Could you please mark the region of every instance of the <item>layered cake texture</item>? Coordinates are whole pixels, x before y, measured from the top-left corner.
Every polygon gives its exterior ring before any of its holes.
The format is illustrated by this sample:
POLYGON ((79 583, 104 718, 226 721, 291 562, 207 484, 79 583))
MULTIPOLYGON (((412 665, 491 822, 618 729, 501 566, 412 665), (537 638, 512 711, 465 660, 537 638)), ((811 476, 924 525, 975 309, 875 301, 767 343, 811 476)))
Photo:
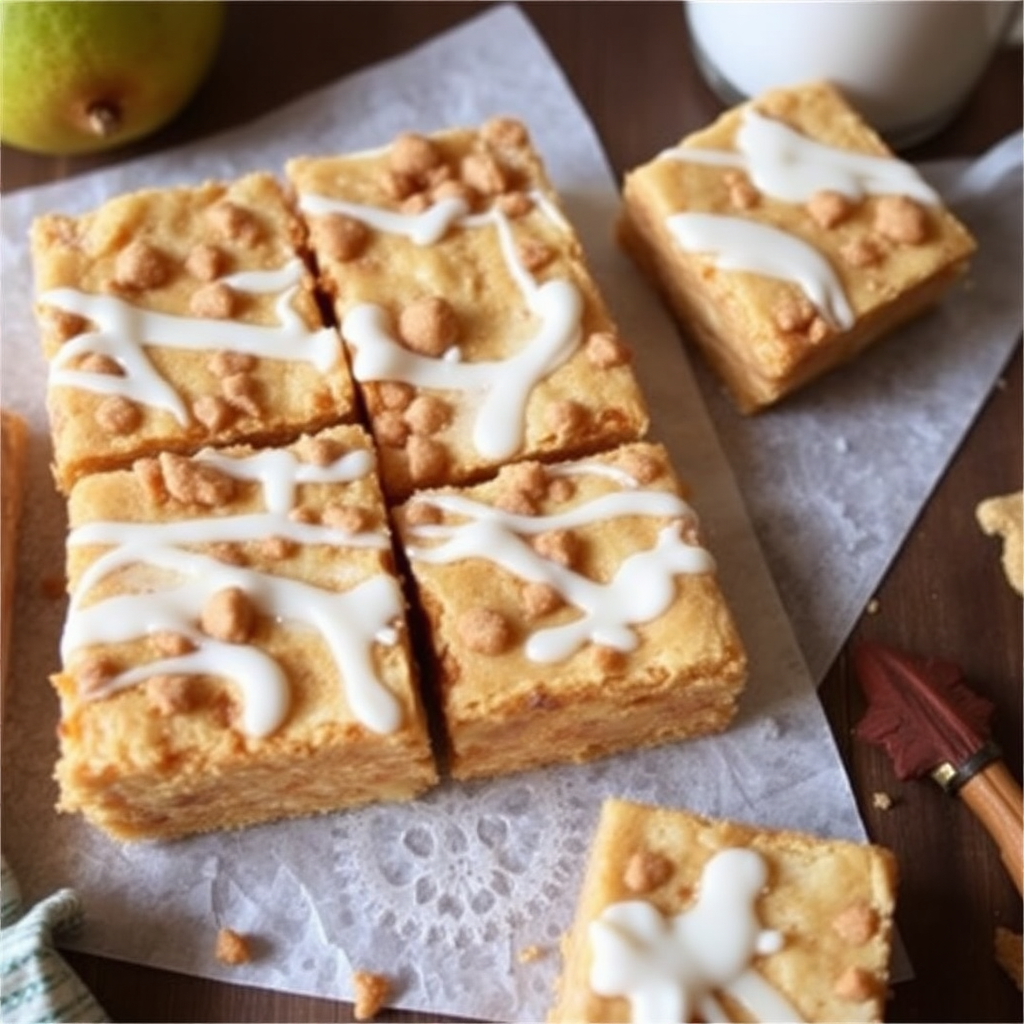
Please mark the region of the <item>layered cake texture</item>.
POLYGON ((662 446, 638 442, 586 459, 547 465, 531 461, 506 467, 491 481, 471 487, 422 491, 396 510, 396 522, 427 623, 452 775, 457 778, 495 775, 556 762, 583 761, 625 750, 721 731, 731 722, 746 675, 746 655, 714 573, 714 560, 702 545, 697 517, 688 503, 662 446))
POLYGON ((692 134, 625 176, 619 239, 665 296, 685 333, 705 356, 743 412, 754 412, 776 402, 856 354, 941 299, 966 270, 976 242, 917 171, 897 158, 833 87, 823 82, 776 90, 726 112, 710 126, 692 134))
POLYGON ((510 460, 570 458, 640 438, 648 427, 647 409, 630 367, 630 352, 594 283, 579 242, 522 123, 497 117, 476 130, 455 129, 430 136, 403 133, 382 149, 348 156, 294 159, 286 172, 298 195, 324 289, 330 294, 371 428, 380 449, 382 479, 389 498, 399 501, 421 487, 471 483, 489 477, 510 460))
POLYGON ((411 798, 437 779, 410 649, 402 589, 394 568, 386 512, 374 470, 373 446, 360 426, 334 427, 284 448, 203 450, 191 458, 167 452, 137 461, 133 469, 90 475, 74 485, 69 500, 68 573, 70 604, 61 649, 63 669, 53 680, 61 699, 59 782, 61 810, 78 811, 118 839, 161 838, 346 807, 374 800, 411 798))
POLYGON ((42 344, 49 366, 48 404, 53 436, 55 477, 62 492, 87 473, 128 467, 134 459, 167 451, 186 453, 203 446, 233 443, 280 444, 329 425, 355 420, 354 391, 337 330, 324 324, 314 291, 314 280, 303 259, 304 230, 281 185, 269 174, 257 173, 226 183, 141 191, 113 198, 95 211, 77 217, 54 214, 36 219, 31 236, 42 344))
POLYGON ((556 1001, 548 1019, 553 1022, 684 1022, 696 1020, 882 1021, 887 990, 897 877, 894 855, 883 847, 789 831, 772 830, 672 809, 609 799, 603 806, 573 924, 564 944, 564 963, 556 1001))

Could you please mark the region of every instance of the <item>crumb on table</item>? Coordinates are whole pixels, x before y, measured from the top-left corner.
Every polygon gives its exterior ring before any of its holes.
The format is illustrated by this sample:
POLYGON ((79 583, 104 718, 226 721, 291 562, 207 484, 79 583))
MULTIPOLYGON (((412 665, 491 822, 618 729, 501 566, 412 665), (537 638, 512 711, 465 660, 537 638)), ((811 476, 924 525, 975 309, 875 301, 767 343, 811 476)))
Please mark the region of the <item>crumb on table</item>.
POLYGON ((354 998, 354 1016, 357 1021, 370 1020, 384 1005, 390 994, 390 984, 386 976, 366 971, 356 971, 353 976, 354 998))
POLYGON ((251 951, 247 937, 229 928, 221 928, 218 933, 215 952, 216 958, 224 964, 237 965, 251 961, 251 951))
POLYGON ((892 808, 894 802, 892 797, 889 794, 882 791, 878 791, 872 794, 872 806, 876 809, 886 811, 892 808))

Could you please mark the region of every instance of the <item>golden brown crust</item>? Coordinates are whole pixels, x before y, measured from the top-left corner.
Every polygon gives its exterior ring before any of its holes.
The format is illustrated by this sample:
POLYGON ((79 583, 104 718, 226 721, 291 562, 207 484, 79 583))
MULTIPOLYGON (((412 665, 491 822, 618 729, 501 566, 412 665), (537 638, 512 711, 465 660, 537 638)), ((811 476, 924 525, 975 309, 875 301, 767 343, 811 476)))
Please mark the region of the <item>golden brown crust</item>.
MULTIPOLYGON (((803 203, 783 201, 758 191, 742 169, 669 159, 656 159, 626 174, 623 192, 624 207, 618 229, 620 241, 665 296, 685 330, 728 387, 740 409, 749 413, 775 402, 857 353, 941 298, 964 271, 976 245, 968 232, 945 207, 924 205, 903 195, 879 195, 855 201, 825 189, 803 203), (842 285, 855 317, 849 330, 825 323, 790 282, 746 272, 732 273, 713 268, 707 255, 684 252, 675 242, 665 220, 679 212, 699 212, 738 217, 783 230, 808 244, 826 258, 842 285)), ((877 157, 893 154, 832 87, 823 83, 772 92, 726 112, 715 123, 681 140, 680 147, 731 151, 745 110, 754 109, 825 145, 877 157)))
MULTIPOLYGON (((352 156, 292 159, 286 173, 299 196, 339 200, 395 214, 419 213, 444 197, 461 196, 475 215, 503 210, 518 258, 539 287, 556 280, 569 281, 582 295, 581 334, 573 353, 531 388, 525 410, 525 433, 511 459, 574 457, 641 437, 647 430, 648 412, 630 367, 628 349, 594 283, 582 249, 523 125, 510 119, 497 119, 476 129, 454 129, 427 136, 401 136, 384 149, 352 156)), ((357 247, 338 245, 338 214, 305 212, 323 287, 330 295, 344 335, 346 314, 363 303, 383 308, 397 338, 409 350, 436 360, 457 344, 461 363, 506 360, 522 350, 538 330, 539 318, 527 308, 496 227, 454 225, 432 244, 416 244, 397 232, 370 228, 357 247)), ((482 393, 438 386, 416 389, 439 404, 431 418, 424 418, 411 393, 401 406, 383 398, 382 389, 409 386, 364 378, 360 384, 373 432, 381 448, 381 470, 386 494, 397 502, 419 488, 474 482, 492 475, 509 457, 483 454, 472 440, 482 393)), ((495 387, 507 387, 507 378, 497 373, 495 387)))
POLYGON ((756 916, 762 928, 779 930, 784 937, 781 951, 756 958, 756 970, 809 1021, 883 1019, 897 878, 895 857, 883 847, 822 838, 794 831, 762 829, 752 825, 706 817, 679 810, 610 799, 604 804, 590 854, 573 926, 565 941, 563 970, 549 1021, 628 1021, 627 1000, 598 997, 588 984, 591 956, 587 926, 611 903, 642 898, 670 916, 690 908, 698 892, 704 867, 717 852, 736 847, 754 850, 766 861, 769 882, 756 901, 756 916), (639 855, 666 861, 672 870, 662 872, 660 884, 647 888, 640 897, 630 883, 632 861, 639 855))
MULTIPOLYGON (((60 360, 62 347, 91 328, 89 320, 44 297, 52 289, 73 289, 91 296, 107 296, 155 313, 267 328, 281 324, 276 304, 284 289, 257 291, 233 284, 231 274, 277 270, 303 258, 304 231, 281 186, 268 174, 254 173, 230 182, 210 182, 194 187, 145 190, 116 197, 90 213, 75 218, 51 213, 34 221, 31 236, 43 350, 50 363, 60 360)), ((226 348, 194 349, 156 343, 150 338, 138 349, 181 400, 185 422, 171 409, 77 385, 53 383, 48 393, 58 487, 65 492, 82 474, 127 466, 135 458, 165 450, 187 452, 205 445, 245 441, 263 444, 284 443, 304 432, 355 419, 354 391, 338 340, 336 362, 327 370, 305 361, 229 353, 245 362, 228 375, 221 365, 226 348)), ((310 332, 324 327, 311 276, 304 271, 289 306, 310 332)), ((61 367, 70 370, 97 369, 96 358, 107 359, 106 374, 123 376, 117 360, 93 354, 87 344, 82 354, 61 367)))
MULTIPOLYGON (((244 570, 239 583, 215 589, 196 610, 191 636, 164 629, 136 638, 87 643, 68 652, 62 672, 53 679, 61 700, 60 809, 80 812, 118 839, 166 837, 324 811, 375 800, 407 799, 433 784, 436 775, 387 534, 387 521, 379 486, 372 472, 348 482, 298 483, 293 503, 294 522, 325 525, 343 509, 359 510, 357 526, 384 537, 383 546, 354 546, 262 534, 232 539, 230 526, 218 540, 193 540, 180 550, 244 570), (398 703, 398 727, 381 732, 362 721, 345 678, 323 632, 269 613, 261 595, 275 578, 307 586, 309 599, 345 593, 371 580, 390 580, 397 603, 393 644, 365 640, 375 676, 398 703), (105 689, 117 673, 216 645, 249 647, 282 666, 289 698, 282 723, 267 735, 251 735, 240 722, 251 693, 233 683, 225 660, 222 674, 187 667, 160 669, 137 684, 108 694, 105 689)), ((91 475, 77 482, 68 500, 71 530, 112 521, 125 526, 241 520, 267 511, 267 500, 258 478, 228 476, 214 465, 167 454, 126 471, 91 475)), ((68 546, 68 587, 88 607, 99 601, 167 587, 176 580, 144 559, 85 584, 109 544, 83 543, 68 546)), ((337 427, 299 441, 288 450, 320 472, 326 455, 370 453, 370 440, 361 427, 337 427)), ((255 454, 251 448, 231 448, 223 454, 231 459, 255 454)))
MULTIPOLYGON (((598 472, 560 473, 560 468, 528 463, 505 467, 494 480, 469 488, 426 492, 395 510, 396 527, 406 549, 413 549, 411 568, 431 635, 454 775, 460 778, 504 773, 561 761, 583 761, 624 749, 720 731, 730 722, 746 677, 746 655, 713 572, 682 573, 674 578, 675 596, 667 612, 636 627, 637 648, 627 653, 587 642, 570 656, 550 664, 529 659, 524 649, 531 634, 576 620, 581 614, 548 586, 531 584, 482 556, 439 565, 416 558, 416 526, 432 496, 460 496, 519 516, 559 515, 621 490, 623 485, 598 472)), ((639 514, 588 521, 585 513, 582 524, 569 529, 539 530, 526 538, 540 557, 568 567, 586 579, 607 584, 629 556, 653 548, 668 518, 639 514)), ((632 474, 642 488, 677 495, 680 488, 663 447, 642 442, 601 454, 581 463, 632 474)), ((684 533, 696 542, 696 521, 685 515, 684 533)), ((443 514, 431 522, 457 522, 460 517, 443 514)))

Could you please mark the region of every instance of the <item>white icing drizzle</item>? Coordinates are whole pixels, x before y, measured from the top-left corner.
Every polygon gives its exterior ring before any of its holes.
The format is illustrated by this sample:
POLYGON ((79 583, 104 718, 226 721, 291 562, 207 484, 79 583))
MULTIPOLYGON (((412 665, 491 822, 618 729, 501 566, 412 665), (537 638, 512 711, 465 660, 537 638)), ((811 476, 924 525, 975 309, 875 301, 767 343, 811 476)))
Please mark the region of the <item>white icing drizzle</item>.
POLYGON ((669 216, 666 223, 677 244, 686 251, 710 254, 721 269, 746 271, 790 281, 800 288, 826 321, 833 326, 848 329, 854 323, 854 315, 847 300, 841 283, 831 266, 818 250, 794 235, 777 228, 739 217, 706 213, 680 213, 669 216))
POLYGON ((784 123, 764 116, 751 108, 746 108, 735 138, 736 151, 713 150, 692 146, 678 146, 665 151, 659 156, 671 160, 745 169, 758 190, 776 199, 796 203, 806 202, 818 190, 832 190, 857 200, 867 195, 904 194, 928 205, 939 204, 940 198, 912 166, 898 159, 848 151, 812 140, 784 123))
POLYGON ((470 211, 465 201, 457 197, 443 198, 418 214, 406 214, 310 193, 302 193, 299 198, 299 206, 302 211, 315 215, 338 213, 357 219, 375 230, 405 236, 419 246, 428 246, 437 243, 451 227, 470 211))
POLYGON ((281 536, 300 542, 386 549, 389 541, 380 532, 348 534, 325 526, 295 522, 288 518, 299 482, 346 482, 360 478, 372 469, 372 455, 357 449, 322 467, 299 462, 290 452, 263 452, 238 460, 207 450, 197 458, 239 479, 259 480, 268 512, 147 524, 104 521, 86 524, 70 531, 68 545, 107 544, 113 545, 84 571, 72 597, 60 648, 65 663, 76 650, 93 644, 125 642, 167 630, 187 636, 197 649, 180 656, 163 659, 122 672, 88 695, 94 700, 159 674, 205 674, 231 679, 241 690, 243 701, 242 728, 252 736, 267 736, 283 724, 290 702, 287 680, 280 666, 269 655, 252 646, 219 642, 198 629, 202 608, 214 593, 229 587, 239 587, 261 614, 296 627, 315 629, 325 640, 345 688, 345 695, 356 719, 375 732, 390 733, 401 725, 401 709, 396 698, 376 676, 370 643, 393 645, 399 638, 393 624, 402 617, 403 599, 397 581, 386 575, 375 576, 341 593, 219 561, 183 546, 281 536), (98 583, 113 572, 138 563, 164 572, 176 582, 148 593, 115 595, 87 605, 89 594, 98 583))
MULTIPOLYGON (((358 219, 374 229, 402 235, 421 245, 435 244, 451 228, 475 229, 495 226, 505 263, 528 308, 540 321, 537 331, 518 352, 505 360, 464 362, 456 346, 437 359, 411 352, 391 333, 388 314, 380 305, 366 303, 355 306, 344 316, 340 332, 353 349, 352 372, 358 381, 400 380, 418 387, 478 393, 482 395, 472 433, 473 445, 482 456, 495 460, 511 457, 523 444, 526 404, 536 385, 570 357, 580 342, 583 298, 572 281, 557 278, 538 285, 520 260, 508 219, 497 206, 473 216, 462 199, 444 198, 420 214, 408 215, 311 194, 300 196, 300 207, 312 213, 339 212, 358 219)), ((557 208, 538 192, 530 192, 542 213, 565 230, 567 225, 557 208)))
POLYGON ((589 985, 599 996, 627 998, 634 1024, 662 1024, 693 1021, 695 1014, 710 1022, 730 1020, 715 993, 725 992, 740 1002, 761 1022, 797 1022, 803 1019, 787 999, 764 979, 751 964, 754 956, 777 952, 783 944, 780 933, 760 928, 754 902, 767 881, 767 868, 760 854, 747 848, 729 848, 716 853, 705 866, 696 903, 688 909, 668 919, 648 901, 634 900, 611 904, 590 924, 589 935, 593 956, 589 985))
POLYGON ((632 489, 608 493, 560 513, 548 515, 518 515, 456 495, 423 495, 413 498, 467 519, 459 524, 425 524, 412 528, 412 535, 427 540, 441 540, 436 546, 409 545, 409 555, 415 562, 450 563, 468 559, 486 559, 525 581, 550 585, 583 614, 572 622, 533 631, 523 650, 528 660, 547 664, 568 658, 588 641, 623 651, 635 650, 639 641, 632 627, 658 618, 667 610, 675 596, 674 578, 677 574, 713 572, 714 561, 707 550, 687 543, 681 537, 682 519, 693 514, 682 498, 667 492, 632 489), (608 583, 599 583, 538 554, 524 537, 556 529, 566 529, 629 515, 670 517, 674 520, 660 530, 654 547, 626 557, 608 583))
POLYGON ((303 263, 297 258, 274 270, 241 272, 222 279, 231 286, 250 293, 281 292, 274 306, 279 325, 271 326, 207 318, 179 316, 140 308, 116 296, 91 294, 70 288, 50 289, 39 296, 39 302, 86 318, 98 326, 65 342, 50 364, 50 386, 62 386, 124 396, 146 406, 164 410, 184 425, 190 423, 190 413, 181 397, 152 364, 145 351, 148 346, 197 351, 228 350, 276 360, 306 362, 321 372, 329 372, 341 360, 341 345, 333 328, 310 329, 291 305, 304 275, 303 263), (69 369, 67 365, 86 353, 104 354, 118 362, 123 376, 69 369))
POLYGON ((640 484, 633 475, 619 467, 594 460, 580 460, 574 463, 547 466, 545 471, 551 476, 568 477, 583 475, 590 475, 601 476, 613 481, 623 488, 637 488, 640 484))
POLYGON ((327 465, 315 465, 301 461, 289 450, 264 450, 242 458, 226 456, 212 449, 205 449, 197 454, 196 460, 212 466, 237 479, 260 481, 267 510, 283 516, 294 507, 296 485, 300 483, 323 484, 346 483, 361 479, 372 473, 374 458, 371 452, 361 449, 351 450, 327 465))

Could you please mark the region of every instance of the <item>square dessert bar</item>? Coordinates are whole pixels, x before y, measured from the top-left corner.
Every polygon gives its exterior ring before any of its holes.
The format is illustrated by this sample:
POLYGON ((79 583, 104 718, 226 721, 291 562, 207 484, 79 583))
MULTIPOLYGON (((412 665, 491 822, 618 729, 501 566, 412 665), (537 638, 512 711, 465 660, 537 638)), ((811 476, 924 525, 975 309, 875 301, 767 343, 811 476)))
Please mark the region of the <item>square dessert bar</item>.
POLYGON ((337 157, 293 159, 285 168, 307 222, 323 288, 330 294, 372 430, 380 448, 384 492, 395 501, 422 487, 477 482, 511 460, 570 458, 642 437, 649 419, 630 365, 630 350, 612 320, 586 265, 582 248, 521 122, 498 118, 475 129, 453 129, 428 136, 405 132, 381 150, 337 157))
POLYGON ((246 446, 202 450, 191 458, 169 453, 138 460, 132 469, 88 475, 75 485, 69 497, 68 580, 71 599, 61 644, 62 671, 52 679, 60 697, 59 810, 79 812, 116 839, 164 838, 337 809, 371 801, 409 799, 437 781, 410 651, 402 589, 394 571, 392 546, 369 437, 360 427, 346 425, 303 437, 287 448, 256 450, 246 446))
POLYGON ((303 261, 304 229, 281 186, 268 174, 253 174, 228 183, 140 191, 113 198, 94 211, 77 217, 51 214, 36 219, 31 232, 39 324, 49 369, 48 404, 53 436, 56 483, 65 494, 82 474, 128 467, 134 459, 164 450, 188 453, 206 445, 234 443, 280 444, 330 425, 355 420, 354 390, 337 330, 325 326, 314 292, 314 279, 303 261))
POLYGON ((976 245, 968 231, 944 206, 940 197, 909 164, 899 161, 834 88, 823 82, 774 91, 736 108, 625 176, 619 239, 664 294, 686 332, 727 387, 741 411, 752 412, 769 405, 846 360, 939 300, 964 271, 976 245))
POLYGON ((421 491, 395 510, 396 527, 407 555, 433 653, 433 671, 449 747, 451 774, 457 778, 492 776, 558 762, 581 762, 616 752, 721 731, 731 722, 746 676, 746 655, 715 575, 713 558, 701 545, 696 515, 682 497, 664 448, 641 441, 594 457, 551 465, 529 462, 508 465, 491 481, 470 487, 421 491))
POLYGON ((695 1020, 878 1021, 883 1019, 897 878, 895 857, 883 847, 702 817, 685 811, 608 799, 603 806, 579 900, 575 922, 564 943, 564 961, 556 1002, 548 1019, 553 1022, 691 1021, 695 1020))

